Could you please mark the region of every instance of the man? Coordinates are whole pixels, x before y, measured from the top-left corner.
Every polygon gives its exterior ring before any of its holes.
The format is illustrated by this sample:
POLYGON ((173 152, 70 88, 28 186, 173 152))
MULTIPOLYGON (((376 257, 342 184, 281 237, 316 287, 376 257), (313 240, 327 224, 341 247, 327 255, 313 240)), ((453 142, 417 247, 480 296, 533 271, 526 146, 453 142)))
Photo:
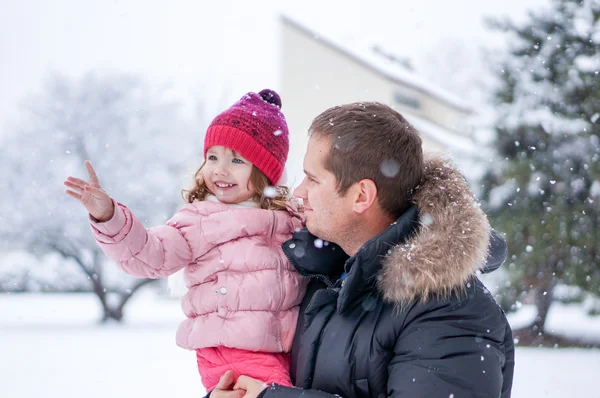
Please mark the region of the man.
POLYGON ((503 312, 475 274, 479 271, 498 268, 507 256, 504 240, 491 231, 488 220, 479 208, 461 174, 442 159, 423 159, 421 139, 416 130, 397 112, 381 103, 355 103, 327 109, 313 121, 304 162, 305 178, 294 194, 304 201, 307 230, 299 231, 282 247, 297 270, 312 280, 301 307, 291 359, 291 376, 296 388, 268 385, 241 375, 235 384, 231 373, 225 373, 212 398, 234 396, 279 398, 296 397, 331 397, 333 393, 343 397, 510 397, 514 364, 514 348, 510 328, 503 312))

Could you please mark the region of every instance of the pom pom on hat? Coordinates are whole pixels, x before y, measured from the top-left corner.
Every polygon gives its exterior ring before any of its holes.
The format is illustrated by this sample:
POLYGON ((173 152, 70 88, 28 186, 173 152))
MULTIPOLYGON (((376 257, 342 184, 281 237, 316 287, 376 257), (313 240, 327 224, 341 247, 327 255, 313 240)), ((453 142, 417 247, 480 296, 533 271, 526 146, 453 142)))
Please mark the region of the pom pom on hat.
POLYGON ((280 96, 274 91, 269 89, 264 89, 259 92, 259 94, 263 100, 274 105, 275 105, 280 109, 282 108, 282 104, 280 96))

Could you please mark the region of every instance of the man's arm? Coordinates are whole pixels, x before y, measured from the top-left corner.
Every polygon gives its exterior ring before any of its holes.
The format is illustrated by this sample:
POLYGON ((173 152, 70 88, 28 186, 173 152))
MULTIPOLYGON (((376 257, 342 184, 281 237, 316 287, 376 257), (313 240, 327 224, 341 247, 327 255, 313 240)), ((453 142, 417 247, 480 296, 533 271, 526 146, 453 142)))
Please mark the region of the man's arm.
POLYGON ((260 398, 297 398, 301 397, 306 398, 339 398, 339 396, 334 394, 330 394, 319 390, 309 389, 304 389, 292 387, 288 387, 280 386, 275 384, 262 391, 263 392, 257 396, 260 398))
POLYGON ((292 387, 281 386, 276 384, 268 386, 262 381, 243 375, 240 376, 234 386, 234 377, 233 372, 228 371, 221 377, 220 381, 213 391, 205 396, 205 398, 261 398, 265 397, 270 398, 298 398, 301 396, 304 398, 332 398, 340 396, 326 393, 318 390, 308 390, 292 387))
MULTIPOLYGON (((435 310, 422 313, 406 326, 394 347, 393 357, 388 367, 387 397, 402 398, 439 398, 457 397, 480 398, 499 398, 503 392, 503 368, 506 362, 504 345, 508 327, 495 321, 502 316, 489 316, 482 314, 470 318, 460 311, 445 308, 440 311, 435 310), (487 331, 485 324, 497 324, 496 329, 487 331)), ((335 395, 320 391, 273 385, 261 391, 258 397, 271 398, 333 398, 335 395)))
POLYGON ((497 323, 498 316, 493 316, 483 313, 479 314, 475 317, 467 317, 459 310, 445 309, 422 313, 407 325, 394 347, 394 355, 388 367, 388 397, 409 398, 428 397, 475 397, 500 398, 503 385, 503 369, 505 362, 503 342, 507 330, 504 324, 498 324, 494 330, 487 329, 485 325, 497 323))

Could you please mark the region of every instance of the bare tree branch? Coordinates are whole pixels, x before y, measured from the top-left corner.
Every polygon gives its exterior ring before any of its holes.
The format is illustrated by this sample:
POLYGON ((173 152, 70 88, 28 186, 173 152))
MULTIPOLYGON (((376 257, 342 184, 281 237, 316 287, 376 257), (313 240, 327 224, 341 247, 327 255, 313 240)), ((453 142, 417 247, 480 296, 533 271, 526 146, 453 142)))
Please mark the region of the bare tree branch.
POLYGON ((117 312, 121 312, 129 300, 140 288, 156 281, 155 279, 141 279, 137 283, 124 293, 121 294, 121 300, 117 308, 117 312))
MULTIPOLYGON (((96 73, 92 72, 77 80, 58 75, 51 75, 39 94, 26 99, 21 117, 24 122, 18 129, 3 136, 3 144, 0 150, 0 168, 13 171, 0 180, 0 191, 9 192, 0 208, 0 240, 8 242, 10 250, 19 248, 48 261, 48 267, 59 267, 50 271, 26 264, 20 265, 19 272, 12 271, 11 281, 24 281, 17 287, 26 289, 39 279, 49 286, 55 283, 57 289, 84 289, 92 291, 102 303, 104 313, 103 320, 122 318, 123 309, 131 297, 151 280, 134 280, 122 273, 111 273, 106 266, 104 255, 91 235, 87 220, 83 218, 81 204, 67 195, 61 182, 69 176, 86 179, 84 159, 91 159, 105 189, 116 200, 127 204, 141 221, 148 224, 163 223, 181 204, 181 176, 185 174, 187 161, 197 156, 196 132, 199 126, 206 126, 204 114, 198 114, 190 119, 185 118, 180 103, 172 100, 169 93, 146 82, 140 76, 123 73, 96 73), (60 267, 47 254, 55 253, 77 266, 60 267)), ((9 284, 4 285, 0 274, 0 289, 9 284)))

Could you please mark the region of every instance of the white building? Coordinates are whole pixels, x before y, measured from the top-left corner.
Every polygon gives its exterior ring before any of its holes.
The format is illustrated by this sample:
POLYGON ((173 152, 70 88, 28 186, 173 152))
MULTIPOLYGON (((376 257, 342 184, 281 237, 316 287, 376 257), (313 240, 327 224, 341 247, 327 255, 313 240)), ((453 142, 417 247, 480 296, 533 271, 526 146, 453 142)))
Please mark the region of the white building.
MULTIPOLYGON (((426 81, 400 61, 374 47, 363 49, 345 44, 330 38, 326 38, 298 22, 286 16, 281 16, 282 62, 281 89, 285 114, 288 121, 291 137, 290 165, 301 165, 304 151, 296 149, 306 147, 308 129, 313 118, 328 107, 358 101, 378 101, 388 104, 405 116, 421 133, 426 151, 449 152, 459 161, 476 151, 476 147, 468 132, 466 119, 475 112, 467 103, 453 94, 426 81)), ((295 178, 301 177, 293 173, 295 178)))

